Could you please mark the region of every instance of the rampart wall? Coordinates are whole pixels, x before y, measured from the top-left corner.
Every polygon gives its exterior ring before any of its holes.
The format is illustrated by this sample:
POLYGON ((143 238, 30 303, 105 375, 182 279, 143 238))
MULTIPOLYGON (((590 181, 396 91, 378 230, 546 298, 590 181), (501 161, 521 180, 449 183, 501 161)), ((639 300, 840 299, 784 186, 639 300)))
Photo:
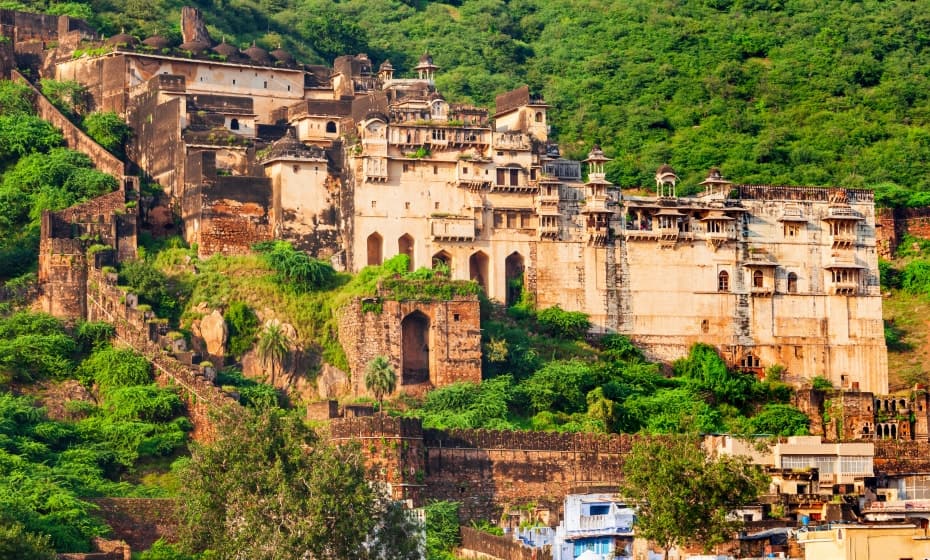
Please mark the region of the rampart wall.
POLYGON ((203 369, 197 363, 197 357, 189 352, 177 354, 187 359, 186 363, 164 349, 172 343, 167 336, 167 324, 153 316, 151 311, 141 309, 136 305, 137 297, 116 287, 116 274, 103 272, 89 265, 87 275, 87 319, 92 320, 102 320, 114 325, 118 339, 146 357, 153 364, 156 380, 161 386, 178 386, 187 404, 189 417, 194 427, 192 438, 196 440, 209 441, 216 437, 215 426, 209 413, 235 414, 237 402, 205 378, 203 369))
POLYGON ((12 73, 13 79, 29 86, 35 94, 35 105, 39 116, 61 130, 67 144, 70 148, 85 154, 91 159, 97 169, 113 176, 120 182, 126 172, 124 163, 96 142, 70 120, 60 111, 36 88, 17 71, 13 69, 12 73))
POLYGON ((113 529, 113 533, 130 545, 132 549, 140 551, 149 549, 155 541, 161 538, 171 542, 176 542, 178 538, 177 502, 173 499, 135 498, 96 498, 87 500, 99 507, 97 514, 113 529))
POLYGON ((878 251, 881 258, 888 259, 892 257, 894 252, 903 239, 907 235, 923 239, 930 239, 930 206, 920 208, 896 209, 885 209, 876 210, 876 221, 879 226, 876 231, 878 251))
POLYGON ((419 504, 433 499, 460 501, 462 519, 497 519, 507 507, 532 502, 558 512, 565 496, 570 493, 616 490, 622 475, 620 466, 622 458, 629 451, 633 438, 628 435, 575 434, 477 430, 425 430, 418 436, 419 422, 375 416, 332 420, 332 435, 335 441, 361 441, 361 446, 376 474, 394 485, 403 484, 404 496, 419 504))

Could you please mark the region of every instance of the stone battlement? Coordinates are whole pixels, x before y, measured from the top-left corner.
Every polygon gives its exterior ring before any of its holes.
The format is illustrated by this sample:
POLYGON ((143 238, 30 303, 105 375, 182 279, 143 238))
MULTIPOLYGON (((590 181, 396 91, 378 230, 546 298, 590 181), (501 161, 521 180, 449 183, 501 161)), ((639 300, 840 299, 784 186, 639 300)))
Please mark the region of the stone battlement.
POLYGON ((739 199, 777 200, 784 201, 805 201, 828 202, 838 193, 844 193, 850 203, 863 202, 870 203, 874 202, 874 194, 872 190, 864 189, 850 189, 834 187, 792 186, 758 185, 738 185, 734 187, 737 191, 739 199))

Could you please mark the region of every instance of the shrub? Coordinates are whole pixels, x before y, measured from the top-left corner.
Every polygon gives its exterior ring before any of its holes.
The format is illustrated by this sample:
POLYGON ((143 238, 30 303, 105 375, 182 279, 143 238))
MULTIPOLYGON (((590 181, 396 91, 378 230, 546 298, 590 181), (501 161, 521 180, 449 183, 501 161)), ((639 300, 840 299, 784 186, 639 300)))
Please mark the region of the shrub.
POLYGON ((229 304, 224 317, 229 327, 229 354, 238 359, 252 347, 258 330, 259 320, 251 308, 241 301, 234 301, 229 304))
POLYGON ((813 390, 824 391, 830 391, 834 389, 832 382, 826 378, 822 376, 815 376, 811 381, 813 390))
POLYGON ((115 335, 115 330, 114 326, 108 323, 96 321, 82 321, 78 324, 75 335, 82 352, 89 353, 105 346, 109 344, 109 342, 115 335))
POLYGON ((578 340, 584 338, 591 326, 587 314, 580 312, 564 311, 557 305, 541 311, 537 315, 537 319, 540 325, 548 332, 554 335, 574 340, 578 340))
POLYGON ((148 385, 151 381, 151 371, 149 362, 143 357, 128 349, 119 349, 111 347, 106 347, 98 349, 78 367, 78 377, 87 384, 94 382, 98 384, 102 392, 106 393, 118 388, 140 385, 148 385))
POLYGON ((154 385, 138 385, 115 388, 107 396, 103 406, 108 415, 115 419, 138 420, 149 422, 161 422, 168 421, 177 416, 182 410, 182 402, 176 393, 158 387, 154 385))
POLYGON ((922 259, 916 259, 906 265, 901 275, 901 285, 903 289, 911 293, 918 294, 930 294, 930 262, 922 259))
POLYGON ((459 518, 458 514, 460 503, 448 501, 434 501, 424 507, 427 556, 428 560, 436 558, 443 558, 450 553, 452 549, 460 543, 459 518))
POLYGON ((779 436, 807 435, 809 431, 810 419, 801 411, 794 406, 783 404, 765 404, 758 413, 749 420, 749 428, 753 434, 765 434, 779 436))
POLYGON ((95 112, 86 116, 83 121, 83 127, 89 136, 106 149, 119 157, 123 157, 125 143, 131 135, 132 130, 115 112, 95 112))
POLYGON ((324 289, 331 286, 335 278, 336 274, 331 264, 325 261, 310 257, 305 252, 297 250, 288 242, 283 241, 257 243, 253 248, 263 256, 268 264, 276 273, 277 279, 292 288, 299 293, 304 291, 324 289))

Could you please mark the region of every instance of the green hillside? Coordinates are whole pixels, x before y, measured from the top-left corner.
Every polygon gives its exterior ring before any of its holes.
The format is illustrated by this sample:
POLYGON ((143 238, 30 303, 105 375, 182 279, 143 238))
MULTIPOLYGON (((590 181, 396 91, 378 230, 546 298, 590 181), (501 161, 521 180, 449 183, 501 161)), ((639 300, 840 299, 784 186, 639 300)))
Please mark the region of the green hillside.
MULTIPOLYGON (((442 69, 437 82, 451 99, 490 105, 495 94, 525 82, 543 93, 554 108, 553 128, 565 152, 577 158, 598 141, 615 161, 609 165, 609 178, 622 186, 649 185, 656 166, 667 161, 680 171, 687 185, 697 183, 710 166, 720 166, 726 176, 741 182, 865 186, 894 182, 909 190, 883 189, 880 202, 917 205, 929 200, 908 190, 930 191, 930 141, 928 87, 930 67, 930 3, 902 1, 776 0, 552 0, 468 0, 450 3, 386 0, 228 0, 196 3, 204 12, 214 36, 244 45, 253 40, 273 49, 279 44, 298 53, 305 62, 330 62, 339 54, 366 52, 377 62, 389 57, 401 73, 410 71, 418 55, 428 49, 442 69)), ((84 15, 110 35, 124 28, 142 37, 156 32, 177 35, 181 0, 137 1, 92 0, 88 3, 53 4, 48 10, 84 15)), ((3 5, 43 10, 45 2, 7 2, 3 5)))

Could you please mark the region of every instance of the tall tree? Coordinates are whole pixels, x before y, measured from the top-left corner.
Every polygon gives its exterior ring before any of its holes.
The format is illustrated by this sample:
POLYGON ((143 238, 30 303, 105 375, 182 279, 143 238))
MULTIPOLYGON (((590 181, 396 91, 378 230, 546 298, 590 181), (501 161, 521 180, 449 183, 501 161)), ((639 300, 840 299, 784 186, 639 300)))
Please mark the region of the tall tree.
POLYGON ((181 538, 186 548, 193 551, 211 550, 221 559, 249 557, 258 560, 273 560, 310 557, 322 560, 353 558, 414 558, 409 551, 417 548, 411 540, 417 536, 408 523, 399 523, 396 513, 365 479, 366 467, 356 447, 333 448, 325 444, 296 416, 271 407, 260 410, 243 409, 238 417, 221 422, 221 439, 209 445, 194 447, 190 462, 181 475, 186 489, 183 497, 181 538), (410 534, 390 533, 395 527, 410 534))
POLYGON ((284 365, 285 361, 289 354, 292 341, 279 322, 270 322, 265 326, 260 335, 257 349, 259 358, 265 363, 270 363, 271 376, 270 379, 270 385, 275 386, 275 378, 276 368, 284 365))
POLYGON ((368 365, 364 380, 366 388, 374 395, 379 404, 379 411, 383 412, 383 396, 391 393, 395 390, 397 377, 395 371, 385 356, 376 356, 368 365))
POLYGON ((754 501, 767 484, 767 478, 757 466, 751 465, 745 457, 728 456, 710 457, 701 449, 699 437, 692 435, 676 435, 659 438, 644 438, 635 442, 623 465, 624 478, 620 488, 621 495, 633 502, 637 508, 636 530, 638 535, 656 543, 664 549, 666 559, 670 548, 696 542, 707 549, 728 539, 741 526, 741 522, 728 516, 733 509, 754 501))

